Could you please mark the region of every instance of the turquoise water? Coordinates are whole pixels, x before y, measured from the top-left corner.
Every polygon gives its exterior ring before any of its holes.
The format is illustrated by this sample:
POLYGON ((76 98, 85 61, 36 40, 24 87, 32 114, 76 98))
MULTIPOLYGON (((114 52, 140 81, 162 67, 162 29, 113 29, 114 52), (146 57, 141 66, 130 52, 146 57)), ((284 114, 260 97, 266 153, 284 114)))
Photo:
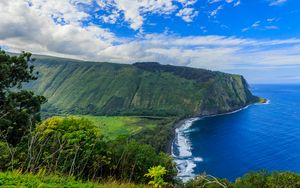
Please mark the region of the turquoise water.
POLYGON ((255 95, 264 97, 270 100, 269 104, 252 105, 245 109, 231 114, 201 119, 192 119, 184 124, 181 128, 177 129, 177 136, 173 145, 173 152, 179 171, 179 177, 185 180, 197 174, 204 172, 211 175, 232 180, 250 171, 255 171, 265 169, 272 171, 275 170, 287 170, 300 173, 300 85, 254 85, 250 88, 255 95))

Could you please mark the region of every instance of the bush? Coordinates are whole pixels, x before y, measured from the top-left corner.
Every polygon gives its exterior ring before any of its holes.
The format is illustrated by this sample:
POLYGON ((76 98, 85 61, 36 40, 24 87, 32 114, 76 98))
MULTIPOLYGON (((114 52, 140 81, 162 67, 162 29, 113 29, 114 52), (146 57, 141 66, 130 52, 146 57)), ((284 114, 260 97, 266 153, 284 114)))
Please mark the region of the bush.
POLYGON ((266 171, 261 171, 257 172, 252 172, 245 175, 241 178, 237 178, 237 180, 235 182, 234 187, 241 188, 253 188, 251 187, 261 188, 265 187, 267 179, 267 178, 269 175, 270 174, 266 171))
POLYGON ((231 184, 228 180, 224 179, 215 178, 215 177, 209 175, 203 174, 198 176, 195 179, 191 180, 188 181, 185 185, 186 188, 196 188, 200 187, 207 188, 226 188, 231 186, 231 184))
POLYGON ((74 180, 76 179, 72 177, 64 177, 56 175, 50 175, 46 176, 39 174, 34 175, 32 174, 23 174, 19 172, 15 171, 11 172, 0 173, 0 187, 27 187, 31 188, 42 187, 52 188, 56 187, 73 188, 125 188, 142 188, 147 187, 149 186, 142 185, 138 185, 130 183, 126 183, 115 181, 107 181, 103 183, 93 182, 83 182, 78 180, 74 180))
POLYGON ((260 188, 296 188, 300 187, 300 175, 295 173, 289 172, 276 172, 270 173, 264 170, 262 171, 249 173, 240 178, 237 178, 234 183, 229 181, 225 179, 218 179, 211 176, 201 175, 192 180, 188 181, 183 187, 190 188, 202 187, 205 188, 260 188))
POLYGON ((118 140, 109 148, 113 149, 111 151, 112 165, 115 169, 114 173, 115 173, 117 178, 130 181, 141 182, 145 183, 148 180, 144 176, 148 171, 149 168, 160 165, 166 168, 169 172, 164 178, 169 182, 173 181, 173 178, 176 174, 176 170, 175 165, 172 158, 168 155, 164 153, 157 154, 154 148, 149 145, 141 144, 135 141, 118 140))
POLYGON ((164 186, 168 184, 164 181, 163 177, 167 172, 167 170, 163 167, 159 165, 160 166, 152 167, 149 169, 148 168, 148 173, 144 175, 147 177, 153 178, 153 180, 152 180, 147 184, 152 185, 156 188, 162 188, 160 187, 164 186))
POLYGON ((111 177, 121 180, 139 182, 146 182, 144 175, 150 167, 160 165, 164 166, 169 172, 164 178, 170 182, 176 174, 175 166, 170 156, 164 153, 157 153, 153 147, 149 145, 141 144, 128 138, 122 138, 112 141, 104 141, 101 130, 88 120, 83 118, 75 117, 69 117, 53 117, 46 120, 37 126, 35 130, 29 138, 28 143, 23 143, 23 149, 19 149, 21 153, 23 164, 22 168, 24 172, 30 172, 35 173, 45 168, 45 174, 54 174, 58 173, 79 178, 94 180, 105 179, 111 177))
POLYGON ((11 155, 8 148, 7 143, 3 142, 0 141, 0 169, 5 170, 10 166, 11 162, 11 155))
POLYGON ((107 149, 101 135, 100 129, 95 126, 89 121, 83 118, 69 117, 64 118, 60 117, 53 117, 48 119, 39 125, 37 127, 32 136, 31 145, 28 150, 28 156, 26 162, 28 171, 34 172, 44 167, 49 172, 59 172, 80 177, 85 176, 91 177, 97 175, 99 168, 109 163, 109 159, 106 154, 107 149))
POLYGON ((283 187, 296 188, 300 187, 300 175, 290 172, 274 172, 272 175, 267 178, 267 184, 266 182, 267 187, 283 187))
POLYGON ((237 179, 234 185, 234 188, 245 188, 249 187, 250 188, 254 187, 261 188, 270 187, 279 188, 284 187, 291 188, 295 188, 300 187, 300 175, 295 173, 289 172, 276 172, 270 173, 266 171, 262 171, 258 172, 255 172, 249 173, 240 178, 237 179))

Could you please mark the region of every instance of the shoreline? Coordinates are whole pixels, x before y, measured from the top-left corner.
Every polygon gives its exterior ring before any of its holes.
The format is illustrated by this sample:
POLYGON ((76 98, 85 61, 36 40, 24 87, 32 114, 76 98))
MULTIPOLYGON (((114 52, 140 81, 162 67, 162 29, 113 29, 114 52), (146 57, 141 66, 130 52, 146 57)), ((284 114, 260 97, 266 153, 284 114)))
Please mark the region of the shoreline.
POLYGON ((172 128, 172 132, 171 139, 168 143, 167 151, 166 152, 171 155, 172 155, 172 149, 174 141, 176 137, 176 129, 181 127, 186 121, 192 118, 197 118, 201 119, 210 117, 214 117, 219 116, 231 114, 235 113, 248 108, 248 107, 252 105, 263 104, 270 104, 270 100, 268 99, 260 98, 264 100, 259 100, 259 101, 254 103, 248 104, 243 107, 226 112, 217 113, 213 113, 209 115, 197 115, 193 116, 178 120, 179 121, 175 122, 172 128))
POLYGON ((168 154, 170 154, 174 160, 176 164, 177 173, 177 177, 183 181, 187 181, 195 176, 194 170, 197 162, 202 162, 203 160, 201 157, 193 156, 192 152, 192 146, 188 137, 184 135, 184 131, 188 130, 196 120, 197 121, 206 118, 226 115, 236 113, 243 110, 248 108, 250 106, 260 104, 268 104, 271 102, 266 99, 253 103, 247 104, 240 108, 233 109, 229 111, 225 112, 217 113, 212 113, 208 115, 196 115, 189 118, 185 118, 175 123, 173 127, 172 135, 172 139, 169 143, 168 148, 168 154), (176 145, 176 150, 174 147, 177 138, 178 139, 176 145), (176 151, 179 150, 179 154, 175 154, 174 151, 176 151))
MULTIPOLYGON (((181 127, 187 120, 194 118, 198 118, 199 120, 204 118, 220 116, 235 113, 242 110, 247 108, 251 105, 257 104, 255 102, 254 104, 250 104, 238 109, 226 112, 218 113, 213 114, 213 113, 209 115, 197 115, 182 119, 178 120, 174 125, 172 128, 172 139, 169 141, 167 151, 168 154, 172 155, 172 148, 174 141, 176 137, 176 129, 181 127)), ((264 102, 263 104, 265 104, 264 102)))

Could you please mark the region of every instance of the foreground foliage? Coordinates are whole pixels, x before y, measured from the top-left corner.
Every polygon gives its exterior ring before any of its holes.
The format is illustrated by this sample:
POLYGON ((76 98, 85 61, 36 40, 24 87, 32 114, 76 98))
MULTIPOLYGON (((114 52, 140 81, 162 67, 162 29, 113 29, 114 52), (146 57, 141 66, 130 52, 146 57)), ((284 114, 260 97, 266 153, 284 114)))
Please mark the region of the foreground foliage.
POLYGON ((8 55, 0 49, 0 139, 5 140, 10 144, 15 145, 19 143, 21 138, 28 133, 29 127, 33 125, 40 120, 40 115, 39 113, 41 106, 46 100, 43 96, 37 96, 31 91, 22 90, 22 83, 28 82, 32 80, 36 80, 38 73, 34 71, 33 66, 29 66, 27 62, 31 60, 31 53, 22 53, 21 55, 12 57, 8 55))
MULTIPOLYGON (((211 176, 205 175, 198 176, 195 180, 191 180, 185 184, 181 183, 176 184, 172 186, 170 185, 167 187, 186 188, 296 188, 300 187, 300 175, 290 172, 277 172, 269 173, 264 171, 262 172, 254 172, 247 174, 243 177, 239 178, 234 182, 230 182, 224 179, 218 179, 211 176)), ((40 171, 35 174, 29 173, 23 174, 19 171, 0 172, 0 187, 33 187, 31 188, 40 187, 65 187, 102 188, 131 188, 154 187, 143 184, 138 184, 116 181, 109 179, 102 181, 85 181, 77 180, 73 177, 68 177, 60 175, 45 175, 43 171, 40 171)))
POLYGON ((57 175, 50 175, 46 176, 43 174, 23 174, 19 172, 15 171, 13 172, 8 172, 0 173, 0 187, 19 187, 38 188, 36 187, 44 188, 48 187, 49 188, 57 187, 74 188, 140 188, 149 187, 146 185, 140 184, 128 183, 124 182, 124 183, 112 180, 108 180, 104 182, 83 182, 72 177, 64 177, 57 175))
POLYGON ((119 180, 139 182, 147 182, 147 178, 144 175, 150 167, 160 165, 165 167, 169 172, 164 178, 169 182, 173 182, 173 178, 176 173, 175 166, 170 156, 164 153, 158 153, 152 146, 139 143, 126 137, 108 141, 104 141, 100 128, 96 126, 90 121, 84 118, 69 116, 71 117, 53 117, 46 120, 37 126, 33 132, 29 135, 27 143, 21 143, 18 147, 10 148, 4 142, 0 142, 0 148, 3 152, 0 157, 2 159, 0 163, 2 170, 10 169, 12 163, 14 168, 18 168, 27 173, 35 173, 44 169, 46 174, 60 173, 69 176, 73 176, 77 178, 95 180, 104 179, 113 177, 119 180), (9 151, 12 149, 16 151, 13 162, 9 151))
POLYGON ((296 188, 300 187, 300 174, 289 172, 273 172, 261 171, 259 172, 253 172, 246 174, 241 178, 237 178, 235 182, 230 182, 225 179, 219 179, 205 174, 201 175, 190 181, 186 183, 185 188, 196 188, 200 187, 209 188, 296 188))
POLYGON ((144 175, 147 177, 153 178, 153 180, 152 180, 147 184, 152 185, 156 188, 160 188, 166 185, 168 184, 164 181, 164 180, 162 176, 164 176, 167 172, 167 170, 163 167, 159 165, 160 166, 152 167, 149 169, 147 174, 144 175))

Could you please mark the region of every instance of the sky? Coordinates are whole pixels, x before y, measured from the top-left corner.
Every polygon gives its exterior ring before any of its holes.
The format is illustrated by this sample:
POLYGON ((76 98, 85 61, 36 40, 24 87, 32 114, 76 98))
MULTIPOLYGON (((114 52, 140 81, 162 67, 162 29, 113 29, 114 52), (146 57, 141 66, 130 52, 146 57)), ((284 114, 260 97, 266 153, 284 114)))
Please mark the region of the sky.
POLYGON ((158 62, 162 64, 167 64, 209 69, 244 75, 249 83, 300 83, 300 0, 294 0, 11 0, 0 0, 0 47, 5 50, 13 52, 28 51, 33 53, 93 61, 122 63, 147 62, 158 62))

